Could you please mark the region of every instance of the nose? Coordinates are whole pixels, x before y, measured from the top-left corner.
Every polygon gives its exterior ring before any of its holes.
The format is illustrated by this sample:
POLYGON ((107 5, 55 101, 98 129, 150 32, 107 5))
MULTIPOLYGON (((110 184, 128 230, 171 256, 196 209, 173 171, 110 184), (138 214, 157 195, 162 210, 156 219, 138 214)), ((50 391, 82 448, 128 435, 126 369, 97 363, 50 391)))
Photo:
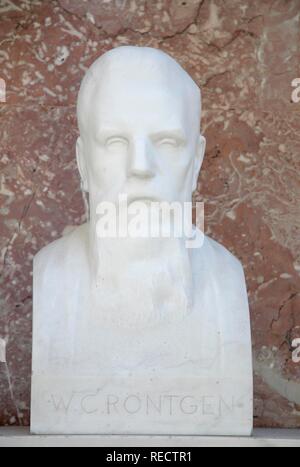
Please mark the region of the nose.
POLYGON ((155 166, 154 153, 150 143, 147 138, 139 137, 134 140, 131 146, 128 165, 128 177, 135 177, 147 179, 155 177, 155 166))

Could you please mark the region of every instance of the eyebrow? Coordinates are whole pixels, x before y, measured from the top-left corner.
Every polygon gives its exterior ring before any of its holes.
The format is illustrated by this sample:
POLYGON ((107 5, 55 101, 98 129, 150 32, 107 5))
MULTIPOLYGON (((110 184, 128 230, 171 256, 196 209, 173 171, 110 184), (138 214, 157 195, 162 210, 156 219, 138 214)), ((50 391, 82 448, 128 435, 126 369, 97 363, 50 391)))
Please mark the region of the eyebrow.
POLYGON ((183 143, 185 143, 187 139, 185 132, 181 129, 180 128, 176 129, 167 129, 167 128, 154 133, 153 132, 150 136, 152 139, 157 140, 164 138, 173 138, 183 143))
POLYGON ((123 131, 118 130, 117 128, 109 127, 102 127, 96 134, 96 138, 101 141, 102 140, 107 139, 114 136, 123 136, 125 135, 123 131))

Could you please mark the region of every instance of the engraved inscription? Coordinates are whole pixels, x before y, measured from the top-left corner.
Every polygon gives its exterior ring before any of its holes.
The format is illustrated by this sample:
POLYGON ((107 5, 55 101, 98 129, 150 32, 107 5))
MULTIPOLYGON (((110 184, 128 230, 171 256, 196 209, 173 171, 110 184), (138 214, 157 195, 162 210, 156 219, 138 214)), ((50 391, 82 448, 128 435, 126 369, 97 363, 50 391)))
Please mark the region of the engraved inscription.
POLYGON ((184 415, 188 417, 194 415, 213 417, 220 417, 223 415, 233 413, 238 410, 243 409, 245 405, 243 398, 202 395, 198 397, 189 394, 185 395, 167 394, 158 395, 144 394, 127 394, 123 395, 111 394, 106 394, 100 389, 93 392, 85 393, 74 391, 68 394, 52 394, 48 401, 55 412, 62 412, 67 414, 73 411, 87 415, 95 415, 99 414, 111 416, 118 415, 127 415, 132 416, 139 414, 150 416, 169 416, 184 415))

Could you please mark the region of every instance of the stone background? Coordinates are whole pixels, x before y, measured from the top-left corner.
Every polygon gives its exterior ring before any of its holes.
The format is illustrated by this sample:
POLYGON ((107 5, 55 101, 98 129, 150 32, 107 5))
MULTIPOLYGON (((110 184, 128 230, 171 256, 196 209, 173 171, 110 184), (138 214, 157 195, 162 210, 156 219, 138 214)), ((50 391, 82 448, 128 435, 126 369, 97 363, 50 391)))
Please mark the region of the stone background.
POLYGON ((32 295, 31 280, 32 258, 39 249, 61 235, 68 226, 85 222, 86 212, 75 163, 74 145, 77 134, 75 103, 80 82, 86 69, 98 56, 112 47, 128 44, 157 47, 169 53, 182 64, 202 88, 204 109, 203 130, 208 142, 207 154, 196 198, 206 202, 207 233, 222 243, 242 260, 246 272, 252 317, 255 373, 255 426, 300 427, 300 365, 292 362, 292 340, 300 335, 300 209, 299 202, 300 104, 291 102, 292 80, 300 76, 300 0, 4 0, 0 0, 0 76, 7 82, 7 102, 0 105, 0 337, 7 340, 7 365, 0 363, 0 425, 28 425, 30 418, 30 380, 32 295))

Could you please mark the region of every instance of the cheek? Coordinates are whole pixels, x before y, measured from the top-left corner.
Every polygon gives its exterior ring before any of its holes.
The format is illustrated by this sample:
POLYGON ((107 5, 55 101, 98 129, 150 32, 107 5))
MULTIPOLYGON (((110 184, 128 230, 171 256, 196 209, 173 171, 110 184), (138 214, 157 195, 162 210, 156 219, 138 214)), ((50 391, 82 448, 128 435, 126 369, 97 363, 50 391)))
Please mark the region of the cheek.
POLYGON ((105 150, 97 145, 90 148, 88 160, 88 168, 89 178, 92 182, 94 186, 101 187, 106 190, 108 188, 113 189, 114 185, 118 185, 118 181, 125 178, 126 172, 126 158, 120 155, 119 153, 105 150))
POLYGON ((188 152, 182 152, 175 155, 171 160, 169 158, 166 162, 166 174, 173 182, 179 189, 183 186, 191 179, 193 171, 193 162, 192 158, 188 152))
POLYGON ((171 201, 189 201, 192 190, 193 172, 193 165, 187 156, 183 156, 183 162, 179 163, 170 163, 167 167, 163 174, 163 179, 158 180, 160 184, 160 188, 164 189, 167 198, 171 201))

